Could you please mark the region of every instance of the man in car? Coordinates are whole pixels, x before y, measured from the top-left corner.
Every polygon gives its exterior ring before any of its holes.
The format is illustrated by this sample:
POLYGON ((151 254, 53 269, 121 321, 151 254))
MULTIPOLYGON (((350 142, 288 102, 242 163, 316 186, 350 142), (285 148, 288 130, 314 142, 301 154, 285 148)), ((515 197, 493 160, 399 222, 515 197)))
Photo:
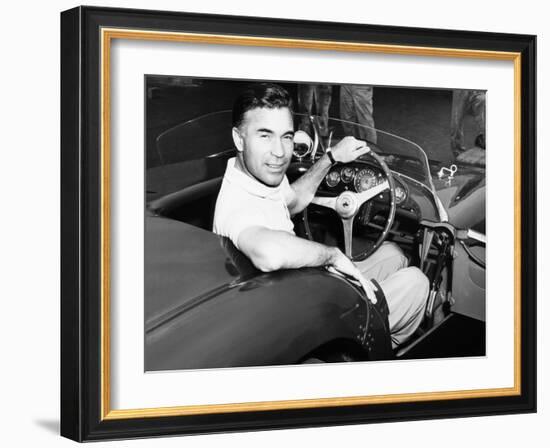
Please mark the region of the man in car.
POLYGON ((242 93, 234 103, 232 134, 238 156, 229 160, 216 204, 213 231, 230 239, 236 247, 248 257, 257 268, 265 272, 293 268, 325 266, 351 277, 360 283, 371 301, 376 302, 376 286, 368 279, 376 279, 386 297, 389 308, 389 322, 394 349, 414 333, 422 319, 429 288, 427 278, 418 268, 407 267, 408 259, 394 243, 385 243, 370 257, 356 265, 338 249, 298 237, 294 233, 291 216, 303 210, 312 200, 320 184, 334 163, 348 163, 369 152, 370 148, 362 141, 348 136, 331 148, 302 176, 290 185, 285 173, 290 163, 294 147, 293 140, 294 134, 291 99, 287 91, 275 84, 254 84, 242 93))

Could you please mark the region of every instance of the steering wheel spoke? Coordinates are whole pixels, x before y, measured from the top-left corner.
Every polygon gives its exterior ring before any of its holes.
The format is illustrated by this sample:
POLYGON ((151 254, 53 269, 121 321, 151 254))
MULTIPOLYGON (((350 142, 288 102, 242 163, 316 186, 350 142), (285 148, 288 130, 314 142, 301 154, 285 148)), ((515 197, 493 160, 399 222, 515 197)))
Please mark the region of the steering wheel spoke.
POLYGON ((336 210, 336 203, 337 199, 336 197, 332 197, 314 196, 313 200, 310 202, 312 203, 323 207, 333 209, 331 210, 336 210))
POLYGON ((390 185, 387 179, 383 181, 383 182, 362 192, 357 194, 357 198, 360 204, 364 203, 385 191, 390 189, 390 185))
POLYGON ((352 251, 353 232, 353 228, 354 216, 347 218, 343 218, 341 219, 343 227, 344 235, 344 243, 345 253, 350 259, 353 256, 352 251))

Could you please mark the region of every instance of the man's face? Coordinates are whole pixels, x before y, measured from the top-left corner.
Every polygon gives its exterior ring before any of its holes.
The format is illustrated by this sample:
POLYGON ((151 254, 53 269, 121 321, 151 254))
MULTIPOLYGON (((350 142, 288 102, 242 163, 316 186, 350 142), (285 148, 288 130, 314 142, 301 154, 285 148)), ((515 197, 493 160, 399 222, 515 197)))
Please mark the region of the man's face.
POLYGON ((293 151, 293 137, 294 133, 292 116, 288 108, 256 108, 246 112, 241 127, 233 129, 233 136, 236 146, 242 157, 242 167, 247 173, 268 186, 278 186, 282 181, 291 159, 293 151))

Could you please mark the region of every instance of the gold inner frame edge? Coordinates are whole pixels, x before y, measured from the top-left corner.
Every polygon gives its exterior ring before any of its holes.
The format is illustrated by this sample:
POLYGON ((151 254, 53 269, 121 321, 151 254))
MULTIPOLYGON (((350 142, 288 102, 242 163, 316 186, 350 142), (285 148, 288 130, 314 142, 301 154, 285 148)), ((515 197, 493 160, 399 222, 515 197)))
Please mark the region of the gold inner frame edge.
POLYGON ((190 33, 147 31, 135 29, 102 28, 100 37, 101 43, 101 180, 101 315, 101 333, 100 337, 101 363, 100 381, 101 387, 100 420, 109 420, 223 413, 347 406, 372 404, 512 396, 521 394, 521 238, 521 53, 463 49, 310 40, 190 33), (421 56, 450 57, 514 61, 514 268, 514 387, 498 388, 397 394, 252 402, 125 409, 111 409, 110 328, 110 123, 110 45, 112 39, 123 39, 211 44, 346 51, 421 56))

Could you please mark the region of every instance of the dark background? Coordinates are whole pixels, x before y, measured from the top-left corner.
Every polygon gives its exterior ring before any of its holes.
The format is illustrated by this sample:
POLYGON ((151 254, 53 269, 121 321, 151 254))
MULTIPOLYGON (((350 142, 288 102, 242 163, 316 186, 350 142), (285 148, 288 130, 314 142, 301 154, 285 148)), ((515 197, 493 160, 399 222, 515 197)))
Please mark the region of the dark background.
MULTIPOLYGON (((375 86, 373 94, 374 118, 376 128, 404 137, 420 145, 431 159, 447 163, 453 159, 450 143, 450 129, 452 94, 452 89, 436 89, 375 86)), ((232 108, 233 102, 240 92, 250 81, 212 79, 147 75, 146 80, 146 142, 147 168, 152 168, 160 164, 158 153, 155 149, 155 141, 159 134, 182 122, 208 113, 232 108)), ((471 147, 476 136, 472 118, 468 115, 465 120, 465 142, 467 147, 471 147)), ((329 116, 339 118, 339 85, 334 84, 329 116)), ((297 83, 280 82, 274 81, 288 90, 297 105, 297 83)))

